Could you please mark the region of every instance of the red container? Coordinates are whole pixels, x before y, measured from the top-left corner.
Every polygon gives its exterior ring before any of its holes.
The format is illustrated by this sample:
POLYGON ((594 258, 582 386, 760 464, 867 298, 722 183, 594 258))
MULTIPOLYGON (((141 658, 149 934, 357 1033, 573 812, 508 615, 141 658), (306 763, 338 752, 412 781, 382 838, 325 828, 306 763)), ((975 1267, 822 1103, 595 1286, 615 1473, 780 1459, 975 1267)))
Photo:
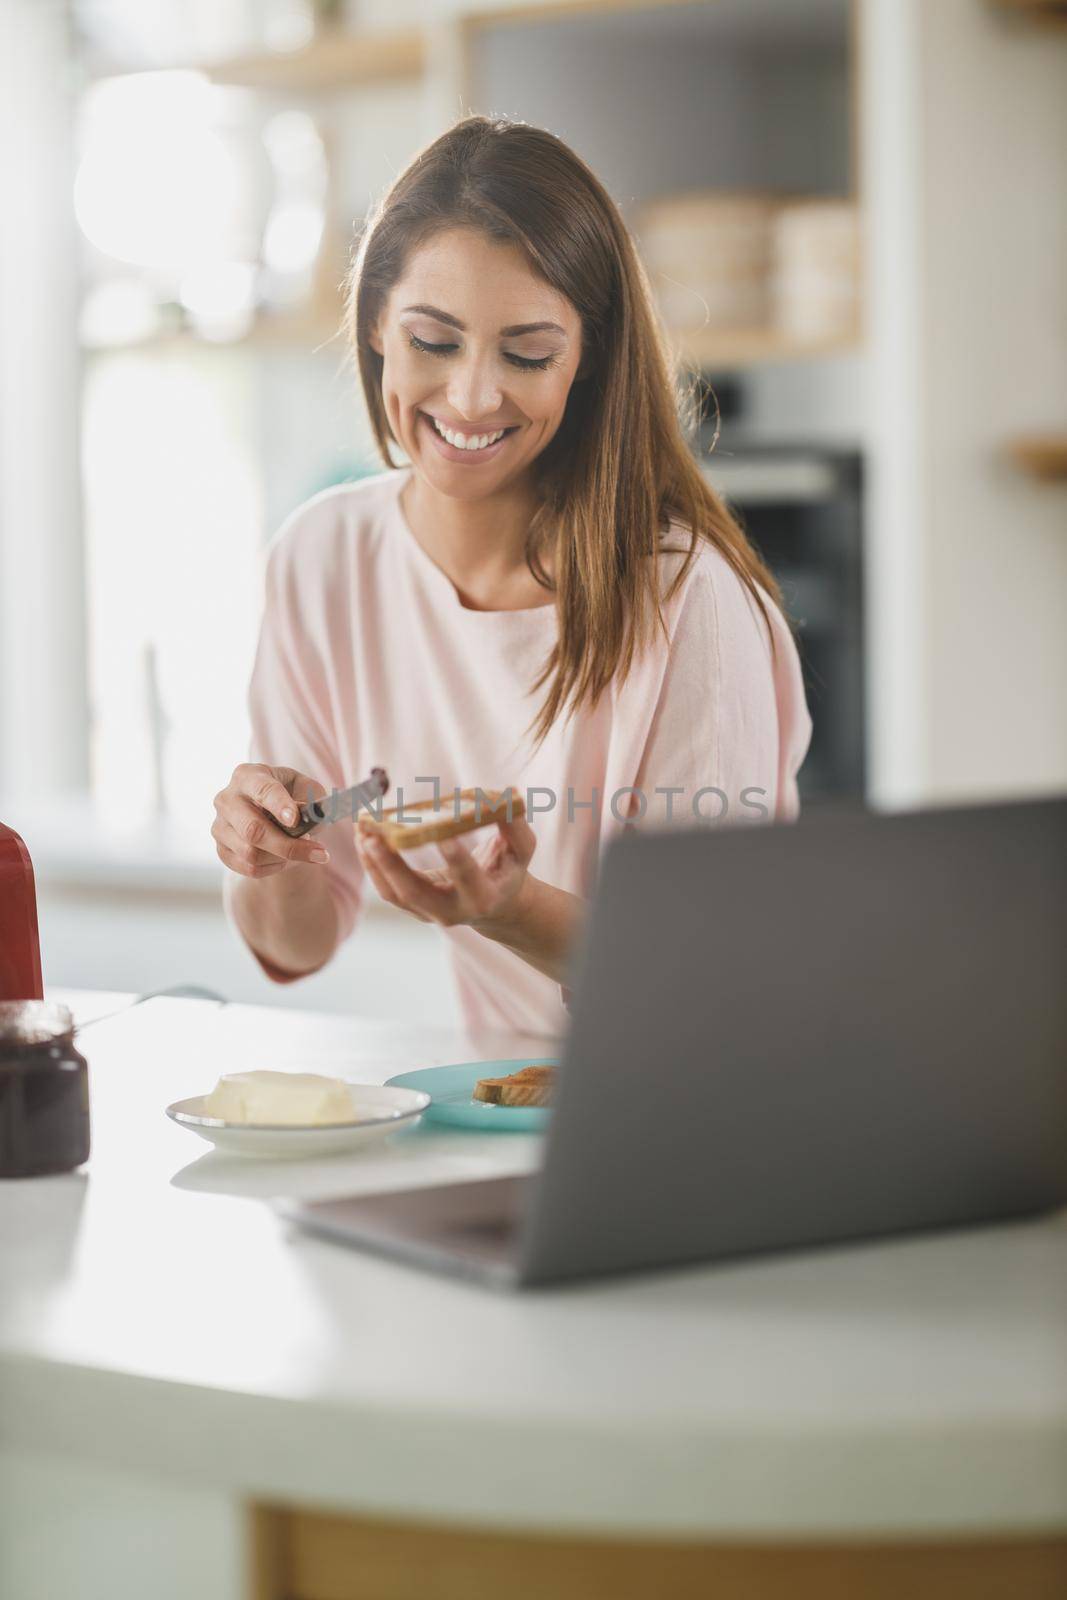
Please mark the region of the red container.
POLYGON ((34 877, 29 853, 21 837, 12 829, 0 823, 0 1000, 43 999, 43 987, 34 877))

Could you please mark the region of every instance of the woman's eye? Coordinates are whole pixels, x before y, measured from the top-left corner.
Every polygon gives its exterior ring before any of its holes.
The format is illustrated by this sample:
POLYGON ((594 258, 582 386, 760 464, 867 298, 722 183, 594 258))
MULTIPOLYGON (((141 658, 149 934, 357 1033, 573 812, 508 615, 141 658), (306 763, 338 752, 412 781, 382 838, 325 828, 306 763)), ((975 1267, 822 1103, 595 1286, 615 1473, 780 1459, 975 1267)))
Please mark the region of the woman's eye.
MULTIPOLYGON (((453 343, 435 344, 421 339, 408 331, 408 339, 411 346, 421 352, 444 357, 459 347, 453 343)), ((543 370, 557 363, 558 358, 552 354, 541 358, 527 358, 505 352, 505 359, 523 369, 543 370)))
POLYGON ((442 356, 457 348, 456 344, 433 344, 421 339, 412 333, 408 333, 409 343, 416 349, 425 353, 442 356))
POLYGON ((507 354, 506 359, 522 368, 542 370, 557 364, 558 357, 551 355, 540 358, 526 358, 511 354, 507 354))

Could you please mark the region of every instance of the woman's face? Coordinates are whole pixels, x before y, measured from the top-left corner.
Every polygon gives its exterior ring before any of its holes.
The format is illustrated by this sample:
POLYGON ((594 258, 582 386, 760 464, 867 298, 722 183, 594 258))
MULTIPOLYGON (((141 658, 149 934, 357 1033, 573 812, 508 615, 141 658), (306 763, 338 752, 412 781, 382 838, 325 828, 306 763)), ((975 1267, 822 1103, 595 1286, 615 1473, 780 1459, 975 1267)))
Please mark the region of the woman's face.
POLYGON ((482 498, 517 480, 547 446, 561 425, 572 381, 582 375, 581 320, 570 302, 533 273, 519 246, 492 240, 480 233, 459 228, 441 232, 414 253, 403 275, 388 296, 370 343, 383 357, 382 394, 391 429, 417 471, 442 493, 458 498, 482 498))

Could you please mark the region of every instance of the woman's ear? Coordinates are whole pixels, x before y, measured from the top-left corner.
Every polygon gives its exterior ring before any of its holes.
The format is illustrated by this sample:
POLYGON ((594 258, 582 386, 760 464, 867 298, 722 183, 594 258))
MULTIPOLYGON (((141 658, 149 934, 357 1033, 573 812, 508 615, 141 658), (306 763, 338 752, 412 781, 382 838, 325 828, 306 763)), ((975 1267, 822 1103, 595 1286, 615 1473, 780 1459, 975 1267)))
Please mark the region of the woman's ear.
POLYGON ((368 333, 368 342, 371 348, 380 356, 383 354, 382 345, 377 323, 374 323, 371 327, 368 333))

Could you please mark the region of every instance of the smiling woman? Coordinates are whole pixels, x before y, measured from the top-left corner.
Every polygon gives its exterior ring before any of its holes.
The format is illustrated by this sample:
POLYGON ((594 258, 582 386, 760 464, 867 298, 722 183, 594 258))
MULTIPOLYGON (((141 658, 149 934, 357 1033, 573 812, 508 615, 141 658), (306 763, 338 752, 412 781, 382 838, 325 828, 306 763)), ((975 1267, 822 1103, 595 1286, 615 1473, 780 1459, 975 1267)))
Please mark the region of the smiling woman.
POLYGON ((391 466, 390 442, 400 444, 417 468, 404 507, 418 538, 453 576, 498 576, 524 566, 533 581, 556 595, 561 628, 551 663, 534 687, 550 686, 536 724, 539 738, 569 702, 594 705, 618 670, 624 674, 661 619, 659 604, 683 585, 702 543, 719 550, 766 620, 772 656, 777 648, 763 596, 781 608, 778 585, 700 470, 683 436, 694 398, 675 390, 644 270, 616 206, 590 169, 556 136, 525 124, 473 116, 459 123, 421 153, 398 179, 364 229, 349 285, 349 329, 379 449, 391 466), (660 557, 672 520, 687 532, 688 552, 664 595, 660 557))
POLYGON ((236 875, 227 882, 230 912, 268 975, 283 983, 321 966, 354 928, 367 876, 385 901, 445 930, 467 1023, 559 1035, 570 959, 606 842, 634 822, 791 820, 799 811, 796 775, 812 733, 798 657, 776 583, 700 470, 685 439, 694 397, 674 384, 646 277, 616 207, 593 173, 556 136, 525 124, 473 116, 458 123, 417 156, 366 222, 349 280, 348 327, 385 472, 320 494, 289 517, 269 550, 265 609, 249 698, 253 735, 248 757, 216 799, 218 852, 236 875), (526 816, 497 824, 471 847, 459 839, 406 851, 364 848, 349 826, 333 827, 325 862, 275 827, 292 793, 347 787, 380 762, 391 772, 395 805, 478 785, 521 792, 526 816))

